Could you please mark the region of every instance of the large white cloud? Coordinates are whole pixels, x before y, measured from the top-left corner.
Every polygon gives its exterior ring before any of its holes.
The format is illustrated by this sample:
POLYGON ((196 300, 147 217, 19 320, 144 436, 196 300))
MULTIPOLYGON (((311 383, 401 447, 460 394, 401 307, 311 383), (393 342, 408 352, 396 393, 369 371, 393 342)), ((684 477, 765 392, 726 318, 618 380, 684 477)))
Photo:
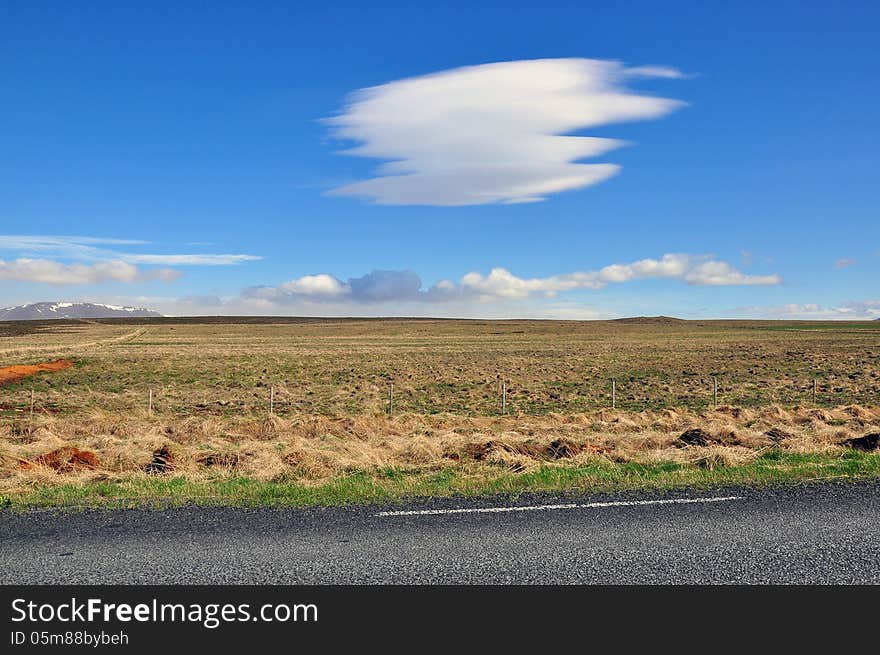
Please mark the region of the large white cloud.
POLYGON ((577 163, 584 158, 594 158, 626 143, 615 139, 570 135, 577 131, 619 122, 660 118, 684 104, 680 101, 634 93, 625 87, 631 78, 674 78, 682 75, 674 69, 654 66, 627 68, 621 62, 573 58, 513 61, 472 66, 396 81, 355 92, 342 113, 327 120, 335 137, 359 143, 346 154, 389 160, 378 168, 378 177, 335 188, 330 194, 365 197, 379 204, 464 205, 542 201, 549 194, 585 187, 607 179, 619 172, 619 166, 608 163, 577 163))
POLYGON ((316 275, 307 275, 287 282, 281 285, 281 290, 292 294, 333 297, 345 294, 348 290, 346 286, 333 276, 325 274, 320 274, 316 275))

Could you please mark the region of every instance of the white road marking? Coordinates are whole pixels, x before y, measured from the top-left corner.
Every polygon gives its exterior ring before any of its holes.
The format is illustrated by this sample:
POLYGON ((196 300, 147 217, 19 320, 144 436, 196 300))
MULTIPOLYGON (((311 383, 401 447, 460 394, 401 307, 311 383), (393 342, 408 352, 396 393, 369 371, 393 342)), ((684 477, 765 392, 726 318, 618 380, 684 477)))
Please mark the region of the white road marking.
POLYGON ((684 498, 634 501, 595 502, 582 504, 560 504, 528 506, 515 506, 480 508, 460 508, 425 510, 385 511, 374 515, 378 517, 459 514, 472 513, 496 513, 529 511, 577 509, 657 505, 706 503, 713 503, 737 500, 744 498, 739 496, 684 498))

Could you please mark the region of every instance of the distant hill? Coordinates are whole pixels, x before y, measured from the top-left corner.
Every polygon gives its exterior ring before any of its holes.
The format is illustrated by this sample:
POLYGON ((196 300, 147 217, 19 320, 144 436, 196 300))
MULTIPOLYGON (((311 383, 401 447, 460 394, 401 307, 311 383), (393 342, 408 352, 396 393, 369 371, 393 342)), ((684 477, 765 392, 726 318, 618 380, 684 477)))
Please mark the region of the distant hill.
POLYGON ((643 316, 633 317, 616 319, 612 322, 632 324, 654 324, 659 325, 676 324, 685 323, 683 319, 665 316, 655 316, 651 317, 643 316))
POLYGON ((91 303, 47 302, 36 303, 0 309, 0 321, 31 320, 60 319, 90 319, 128 317, 162 317, 160 313, 148 309, 91 303))

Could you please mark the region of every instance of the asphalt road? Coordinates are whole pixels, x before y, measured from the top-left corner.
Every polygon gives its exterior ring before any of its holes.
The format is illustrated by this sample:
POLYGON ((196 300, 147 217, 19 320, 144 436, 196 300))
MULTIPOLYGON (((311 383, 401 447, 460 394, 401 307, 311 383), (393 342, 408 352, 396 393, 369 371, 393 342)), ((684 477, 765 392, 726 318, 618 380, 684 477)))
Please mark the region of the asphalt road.
POLYGON ((0 583, 59 583, 207 583, 288 583, 801 583, 880 583, 880 481, 753 490, 682 491, 668 494, 589 497, 533 495, 512 499, 445 499, 404 506, 293 510, 190 507, 162 510, 0 512, 0 583), (509 509, 561 504, 557 508, 509 509))

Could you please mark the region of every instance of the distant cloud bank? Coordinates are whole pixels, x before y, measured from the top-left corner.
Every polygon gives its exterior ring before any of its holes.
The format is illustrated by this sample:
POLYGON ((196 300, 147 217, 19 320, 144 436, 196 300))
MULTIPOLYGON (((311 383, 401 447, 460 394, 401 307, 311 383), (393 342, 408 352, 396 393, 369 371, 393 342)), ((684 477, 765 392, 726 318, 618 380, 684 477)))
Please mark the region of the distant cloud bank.
POLYGON ((736 314, 760 318, 768 318, 814 320, 824 319, 835 320, 871 320, 880 318, 880 300, 862 300, 860 301, 850 301, 834 306, 825 306, 815 303, 806 303, 800 304, 794 303, 775 306, 757 306, 740 308, 736 314))
POLYGON ((624 264, 613 264, 594 271, 583 271, 538 278, 521 278, 503 268, 494 268, 487 274, 468 272, 457 282, 442 280, 425 289, 421 278, 413 271, 374 271, 363 276, 343 281, 329 274, 306 275, 275 286, 258 286, 245 290, 243 297, 282 304, 302 301, 367 303, 396 302, 442 302, 467 300, 485 302, 500 299, 554 298, 561 292, 583 289, 600 289, 610 284, 619 284, 642 279, 671 279, 694 285, 724 286, 743 285, 777 285, 783 280, 777 275, 747 275, 728 263, 705 256, 682 254, 667 254, 659 259, 644 259, 624 264))
POLYGON ((93 284, 111 281, 132 283, 152 280, 173 281, 181 275, 178 271, 166 268, 143 271, 131 264, 120 260, 112 260, 91 264, 65 264, 53 260, 20 258, 12 261, 0 260, 0 279, 7 279, 58 285, 78 285, 93 284))
POLYGON ((262 259, 257 256, 242 254, 171 254, 139 253, 118 250, 120 246, 137 246, 150 245, 147 241, 74 236, 0 235, 0 251, 10 251, 19 254, 17 258, 9 260, 0 259, 0 279, 60 285, 78 285, 95 284, 112 281, 130 283, 158 280, 169 282, 181 277, 181 272, 167 266, 224 266, 262 259), (144 270, 141 266, 151 267, 144 270))
POLYGON ((388 160, 377 168, 377 177, 335 188, 329 194, 362 197, 379 204, 445 206, 535 202, 555 193, 578 189, 602 182, 620 171, 619 165, 608 163, 578 163, 583 159, 596 157, 627 144, 617 139, 567 135, 574 132, 621 122, 661 118, 686 104, 681 101, 634 93, 625 84, 637 78, 677 79, 684 76, 673 68, 650 66, 628 67, 616 61, 571 58, 515 61, 471 66, 391 82, 354 93, 340 115, 327 119, 334 137, 358 143, 345 154, 388 160))

